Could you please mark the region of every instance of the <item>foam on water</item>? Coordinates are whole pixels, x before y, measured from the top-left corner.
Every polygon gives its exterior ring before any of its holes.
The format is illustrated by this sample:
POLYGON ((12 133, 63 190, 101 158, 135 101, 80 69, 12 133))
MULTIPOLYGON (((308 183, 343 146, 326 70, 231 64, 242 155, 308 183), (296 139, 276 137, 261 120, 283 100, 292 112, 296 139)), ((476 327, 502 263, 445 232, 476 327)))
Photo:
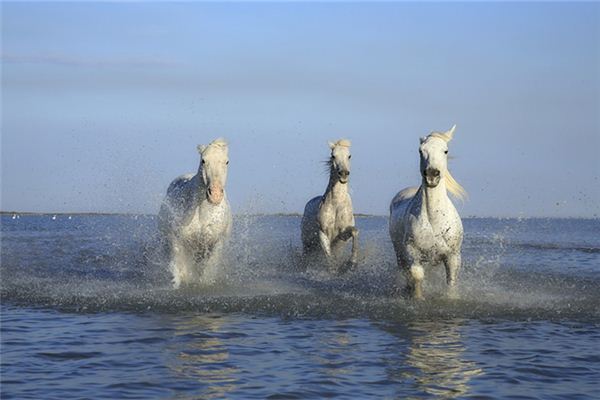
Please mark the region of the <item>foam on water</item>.
POLYGON ((594 243, 553 243, 527 242, 506 228, 470 230, 468 221, 460 283, 461 299, 452 300, 445 297, 443 268, 428 268, 426 282, 426 302, 416 302, 400 296, 395 285, 396 265, 383 218, 359 218, 358 225, 361 230, 361 259, 357 268, 343 275, 331 275, 319 266, 303 269, 299 262, 299 222, 297 217, 238 217, 231 242, 214 284, 192 286, 176 290, 171 287, 168 263, 159 253, 153 218, 99 217, 89 216, 62 222, 61 226, 51 226, 61 221, 46 221, 39 217, 23 217, 16 222, 3 220, 1 299, 14 304, 35 307, 50 307, 70 311, 118 311, 175 313, 189 311, 262 314, 299 318, 369 317, 394 320, 425 318, 481 318, 598 320, 600 316, 600 281, 594 273, 572 273, 572 269, 546 268, 545 261, 535 266, 535 257, 518 252, 534 250, 544 261, 548 256, 544 252, 582 253, 581 264, 598 260, 599 254, 594 243), (515 260, 523 260, 523 265, 510 265, 515 260))

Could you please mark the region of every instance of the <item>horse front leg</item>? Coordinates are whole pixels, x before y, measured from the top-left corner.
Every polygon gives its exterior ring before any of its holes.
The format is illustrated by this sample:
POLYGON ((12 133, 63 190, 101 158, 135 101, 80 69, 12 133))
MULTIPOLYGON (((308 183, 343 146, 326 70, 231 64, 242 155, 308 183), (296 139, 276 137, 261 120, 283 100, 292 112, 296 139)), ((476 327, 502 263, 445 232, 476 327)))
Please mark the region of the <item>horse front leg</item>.
POLYGON ((184 246, 176 239, 171 241, 170 269, 173 276, 172 281, 174 289, 178 289, 182 283, 189 283, 191 280, 191 265, 192 260, 184 246))
POLYGON ((457 279, 458 275, 461 265, 461 255, 459 251, 446 257, 444 261, 446 272, 446 279, 448 287, 448 297, 453 298, 457 298, 459 297, 457 289, 457 279))
POLYGON ((422 300, 423 296, 422 284, 424 277, 424 270, 421 264, 415 261, 419 259, 417 252, 410 248, 406 249, 402 244, 394 241, 393 243, 398 267, 398 271, 396 277, 396 290, 399 291, 404 277, 406 282, 405 291, 411 298, 422 300))
POLYGON ((420 253, 410 246, 408 246, 405 253, 403 252, 397 253, 398 261, 405 273, 408 293, 413 299, 422 300, 424 299, 422 285, 424 278, 424 271, 423 267, 418 260, 420 260, 420 253), (400 256, 404 253, 404 257, 400 256))
POLYGON ((333 269, 333 260, 331 247, 331 243, 329 237, 321 230, 319 230, 318 234, 320 245, 325 255, 329 269, 333 269))
POLYGON ((424 300, 422 285, 424 278, 424 269, 420 264, 413 262, 407 270, 407 277, 408 287, 412 297, 417 300, 424 300))
POLYGON ((201 266, 202 269, 200 281, 205 284, 212 285, 216 283, 219 279, 222 273, 223 267, 221 262, 223 253, 224 245, 224 240, 219 240, 208 250, 204 259, 201 266))
POLYGON ((353 226, 349 226, 343 231, 339 234, 337 239, 345 242, 352 238, 352 245, 350 262, 354 267, 357 263, 358 255, 358 229, 353 226))

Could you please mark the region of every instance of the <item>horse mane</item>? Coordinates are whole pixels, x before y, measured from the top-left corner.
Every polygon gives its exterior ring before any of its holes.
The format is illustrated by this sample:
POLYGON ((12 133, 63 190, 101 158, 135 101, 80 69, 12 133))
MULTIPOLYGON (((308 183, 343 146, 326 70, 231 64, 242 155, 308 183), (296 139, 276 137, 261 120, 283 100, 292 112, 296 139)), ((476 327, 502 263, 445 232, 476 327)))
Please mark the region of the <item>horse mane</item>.
POLYGON ((334 148, 336 146, 351 147, 351 141, 347 139, 339 139, 339 140, 333 143, 334 148))
POLYGON ((445 176, 446 188, 449 192, 457 198, 463 201, 468 197, 468 194, 464 188, 454 179, 449 170, 446 170, 445 176))
POLYGON ((218 138, 214 140, 207 146, 223 147, 227 147, 228 145, 227 141, 223 138, 218 138))
MULTIPOLYGON (((453 177, 448 169, 447 169, 445 174, 444 174, 446 186, 447 191, 460 200, 463 201, 468 197, 468 193, 466 191, 453 177)), ((438 138, 446 142, 448 142, 453 138, 446 133, 438 132, 431 132, 426 138, 438 138)))
POLYGON ((201 155, 210 147, 216 147, 218 148, 227 150, 228 145, 225 139, 221 138, 217 138, 207 145, 199 145, 197 146, 197 150, 201 155))

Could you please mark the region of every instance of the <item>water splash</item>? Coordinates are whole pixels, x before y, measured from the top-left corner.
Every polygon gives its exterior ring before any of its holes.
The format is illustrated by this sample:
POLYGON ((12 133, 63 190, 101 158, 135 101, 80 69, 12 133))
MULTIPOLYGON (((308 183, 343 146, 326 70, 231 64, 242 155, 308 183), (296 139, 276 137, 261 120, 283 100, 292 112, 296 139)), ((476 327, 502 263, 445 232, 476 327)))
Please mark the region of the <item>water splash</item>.
MULTIPOLYGON (((600 281, 594 275, 547 270, 545 263, 535 265, 535 256, 523 252, 533 252, 545 260, 548 252, 567 251, 563 242, 551 248, 525 248, 514 244, 520 236, 502 224, 494 230, 484 224, 481 232, 467 226, 463 268, 459 283, 461 298, 453 301, 445 296, 443 268, 428 268, 425 288, 427 301, 415 302, 398 296, 395 284, 397 271, 383 218, 358 218, 361 235, 361 259, 357 268, 342 275, 332 275, 318 265, 307 269, 300 263, 299 221, 298 217, 246 216, 237 217, 229 247, 210 284, 203 283, 173 290, 167 262, 161 254, 154 221, 150 218, 90 217, 69 221, 69 225, 60 225, 60 221, 30 220, 27 226, 3 228, 0 296, 3 301, 34 307, 50 307, 70 311, 122 311, 175 313, 189 311, 281 315, 290 318, 314 318, 363 317, 394 320, 427 318, 598 319, 600 315, 600 281), (517 259, 528 267, 507 262, 517 259)), ((594 252, 583 252, 582 260, 594 261, 599 255, 594 252)))

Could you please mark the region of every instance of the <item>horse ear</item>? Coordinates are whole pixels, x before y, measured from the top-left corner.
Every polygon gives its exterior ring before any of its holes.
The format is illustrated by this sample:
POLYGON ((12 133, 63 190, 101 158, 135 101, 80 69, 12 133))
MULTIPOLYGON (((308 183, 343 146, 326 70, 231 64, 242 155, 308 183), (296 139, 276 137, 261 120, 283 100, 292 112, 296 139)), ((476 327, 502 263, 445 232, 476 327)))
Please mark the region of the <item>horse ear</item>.
POLYGON ((201 154, 203 153, 207 146, 205 145, 198 145, 197 148, 198 153, 201 154))
POLYGON ((328 141, 328 145, 331 150, 333 150, 335 146, 335 143, 328 141))
POLYGON ((452 139, 456 128, 456 124, 454 124, 451 129, 446 132, 445 135, 447 137, 447 141, 453 140, 452 139))

